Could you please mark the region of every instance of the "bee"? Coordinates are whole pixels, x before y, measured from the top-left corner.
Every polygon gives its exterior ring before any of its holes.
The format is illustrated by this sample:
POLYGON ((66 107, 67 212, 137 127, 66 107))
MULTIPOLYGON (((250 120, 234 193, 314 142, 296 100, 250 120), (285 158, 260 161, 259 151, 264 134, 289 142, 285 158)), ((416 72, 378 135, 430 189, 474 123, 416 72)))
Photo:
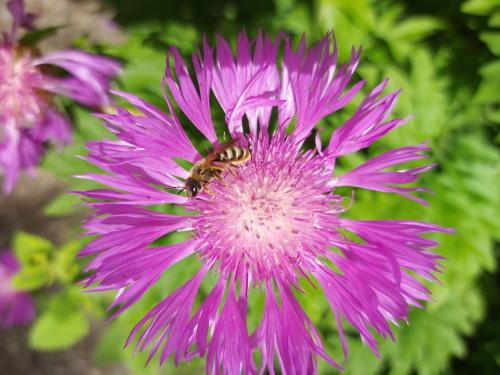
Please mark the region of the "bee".
POLYGON ((195 198, 200 192, 205 191, 210 194, 214 194, 209 190, 209 184, 216 179, 225 184, 221 174, 225 169, 241 165, 251 160, 251 145, 248 148, 236 146, 235 144, 237 140, 231 140, 209 154, 204 158, 194 164, 190 170, 183 189, 189 198, 195 198))

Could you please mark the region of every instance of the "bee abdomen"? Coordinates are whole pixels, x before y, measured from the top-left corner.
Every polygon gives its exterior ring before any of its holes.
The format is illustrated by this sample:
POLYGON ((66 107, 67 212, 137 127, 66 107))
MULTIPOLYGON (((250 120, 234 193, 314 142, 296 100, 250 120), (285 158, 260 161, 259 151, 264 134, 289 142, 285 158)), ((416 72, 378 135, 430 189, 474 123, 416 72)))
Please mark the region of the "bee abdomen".
POLYGON ((250 153, 247 149, 238 147, 236 146, 232 146, 222 152, 217 154, 217 161, 226 162, 232 162, 245 161, 250 159, 250 153))

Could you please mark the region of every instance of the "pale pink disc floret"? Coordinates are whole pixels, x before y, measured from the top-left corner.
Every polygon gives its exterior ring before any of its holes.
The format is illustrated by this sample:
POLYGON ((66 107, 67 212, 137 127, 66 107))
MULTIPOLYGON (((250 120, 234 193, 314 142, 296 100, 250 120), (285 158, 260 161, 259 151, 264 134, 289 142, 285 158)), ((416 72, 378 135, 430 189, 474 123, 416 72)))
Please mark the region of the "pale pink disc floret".
POLYGON ((36 51, 20 44, 17 40, 20 27, 32 29, 33 16, 25 12, 23 0, 11 0, 6 4, 14 19, 10 33, 5 33, 0 41, 0 173, 3 173, 3 189, 7 194, 13 187, 21 170, 30 170, 38 164, 45 151, 45 143, 66 144, 71 140, 71 127, 67 118, 59 112, 53 102, 53 97, 57 95, 66 96, 81 104, 95 108, 107 107, 110 103, 109 93, 110 81, 119 72, 120 66, 117 62, 109 58, 92 54, 79 50, 70 50, 60 51, 44 56, 39 56, 36 51), (65 76, 50 74, 50 70, 55 68, 66 72, 65 76))
POLYGON ((392 336, 390 322, 407 321, 409 305, 420 306, 430 294, 418 278, 433 280, 440 257, 428 250, 438 243, 422 236, 426 232, 450 232, 447 228, 415 221, 354 220, 343 217, 349 203, 335 191, 339 185, 396 193, 423 203, 417 195, 422 188, 407 186, 431 165, 406 169, 397 166, 425 157, 427 144, 404 147, 379 155, 346 174, 335 175, 335 159, 368 146, 406 120, 389 118, 399 92, 382 95, 387 80, 368 93, 349 119, 334 131, 325 148, 317 137, 315 150, 305 147, 319 121, 346 106, 365 83, 349 84, 361 54, 354 49, 349 63, 338 66, 336 44, 330 33, 309 50, 303 38, 294 50, 288 36, 280 35, 274 40, 260 33, 252 43, 243 32, 237 39, 236 59, 226 41, 218 36, 215 51, 205 42, 193 57, 195 82, 175 46, 169 50, 164 81, 168 115, 130 93, 116 92, 137 109, 132 112, 120 107, 116 114, 101 116, 118 139, 90 142, 88 160, 107 173, 82 175, 110 187, 80 192, 96 213, 86 224, 89 234, 98 236, 81 253, 82 257, 92 255, 85 284, 91 290, 118 290, 113 305, 115 317, 136 302, 173 265, 195 255, 201 265, 196 275, 159 303, 134 328, 128 342, 137 340, 137 350, 150 350, 150 359, 157 353, 162 363, 172 355, 177 363, 206 355, 207 374, 274 373, 275 362, 285 374, 316 374, 318 355, 339 370, 342 366, 327 353, 318 331, 296 298, 302 279, 323 290, 332 310, 346 359, 347 349, 343 326, 348 323, 358 330, 367 345, 377 353, 376 331, 381 337, 392 336), (174 192, 188 176, 188 171, 178 164, 179 158, 194 164, 203 157, 189 140, 174 108, 174 100, 187 119, 217 148, 223 141, 223 134, 216 134, 211 112, 212 93, 224 111, 228 134, 243 147, 252 147, 252 160, 223 174, 224 182, 211 182, 212 195, 204 192, 191 200, 174 192), (265 294, 264 311, 257 329, 248 331, 249 289, 256 289, 265 294), (164 246, 152 245, 157 240, 177 230, 193 233, 187 241, 164 246), (211 272, 218 280, 200 305, 196 300, 202 281, 211 272), (186 215, 167 214, 155 209, 160 205, 184 207, 186 215), (350 240, 346 232, 354 233, 359 241, 350 240))

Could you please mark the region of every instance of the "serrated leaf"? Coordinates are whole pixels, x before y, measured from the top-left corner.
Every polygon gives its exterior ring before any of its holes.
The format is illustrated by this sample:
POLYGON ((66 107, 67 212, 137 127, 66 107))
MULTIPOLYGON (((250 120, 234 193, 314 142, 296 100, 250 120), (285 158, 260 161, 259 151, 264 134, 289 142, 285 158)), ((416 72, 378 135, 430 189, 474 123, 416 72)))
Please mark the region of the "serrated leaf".
POLYGON ((460 335, 468 333, 471 325, 479 320, 482 314, 482 305, 477 301, 481 298, 475 289, 469 284, 469 289, 465 289, 461 295, 458 291, 450 295, 448 300, 437 309, 429 310, 413 310, 409 319, 409 325, 403 326, 397 330, 397 338, 395 342, 384 341, 382 352, 382 358, 390 361, 391 374, 410 374, 412 369, 416 369, 419 374, 437 375, 442 373, 448 364, 448 358, 454 355, 462 355, 465 349, 460 335))

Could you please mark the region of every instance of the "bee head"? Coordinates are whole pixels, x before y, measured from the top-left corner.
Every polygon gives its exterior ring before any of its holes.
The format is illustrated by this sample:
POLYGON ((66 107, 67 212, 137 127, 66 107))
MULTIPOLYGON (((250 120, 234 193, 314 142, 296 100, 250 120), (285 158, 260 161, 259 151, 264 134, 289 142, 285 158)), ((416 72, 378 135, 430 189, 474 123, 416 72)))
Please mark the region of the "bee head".
POLYGON ((189 198, 193 198, 197 196, 202 189, 202 187, 200 183, 196 180, 192 178, 188 178, 185 182, 185 187, 186 194, 189 198))

